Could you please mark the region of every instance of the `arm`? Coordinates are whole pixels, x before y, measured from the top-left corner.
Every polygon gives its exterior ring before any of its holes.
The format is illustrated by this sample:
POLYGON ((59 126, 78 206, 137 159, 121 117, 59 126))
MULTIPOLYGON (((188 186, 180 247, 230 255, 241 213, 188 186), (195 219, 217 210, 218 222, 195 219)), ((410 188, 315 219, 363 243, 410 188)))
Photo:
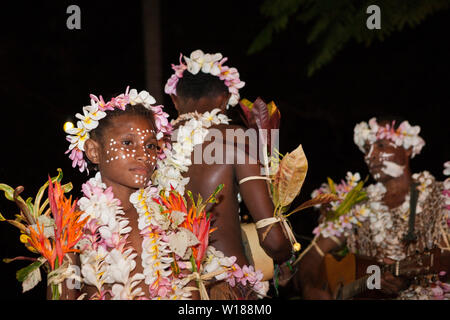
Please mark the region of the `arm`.
MULTIPOLYGON (((244 202, 248 209, 250 214, 255 222, 267 218, 273 217, 274 207, 268 191, 266 180, 250 180, 239 185, 239 190, 244 202)), ((269 226, 257 230, 261 246, 265 251, 276 263, 280 264, 288 260, 291 255, 291 244, 284 234, 280 224, 276 223, 267 234, 266 239, 262 239, 263 234, 269 226)), ((249 164, 246 160, 246 164, 236 164, 235 169, 235 173, 237 181, 250 176, 260 176, 260 166, 257 164, 249 164)))
MULTIPOLYGON (((323 257, 322 253, 326 254, 340 247, 336 242, 330 239, 319 236, 316 242, 319 250, 314 246, 312 246, 299 262, 298 265, 298 272, 294 282, 297 289, 302 295, 303 299, 318 299, 322 300, 327 299, 332 299, 331 295, 324 289, 321 277, 321 266, 323 261, 323 257)), ((342 238, 338 240, 342 242, 346 239, 342 238)))

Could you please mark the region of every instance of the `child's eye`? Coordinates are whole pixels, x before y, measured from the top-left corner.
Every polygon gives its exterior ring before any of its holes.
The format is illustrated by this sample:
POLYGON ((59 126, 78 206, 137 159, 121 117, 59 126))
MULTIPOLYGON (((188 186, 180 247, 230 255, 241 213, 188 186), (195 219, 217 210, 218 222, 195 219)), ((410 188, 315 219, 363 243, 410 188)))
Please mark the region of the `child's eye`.
POLYGON ((153 144, 147 144, 147 146, 146 147, 151 150, 152 150, 156 149, 157 145, 153 144))
POLYGON ((131 145, 131 141, 129 140, 125 140, 121 142, 123 143, 122 144, 127 146, 131 145))

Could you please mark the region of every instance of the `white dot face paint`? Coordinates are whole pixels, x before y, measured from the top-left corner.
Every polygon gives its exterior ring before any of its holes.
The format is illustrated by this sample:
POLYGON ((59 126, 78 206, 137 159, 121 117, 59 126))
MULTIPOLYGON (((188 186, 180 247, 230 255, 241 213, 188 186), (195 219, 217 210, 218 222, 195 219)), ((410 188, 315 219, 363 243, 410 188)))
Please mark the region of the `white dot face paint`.
POLYGON ((136 188, 141 188, 151 184, 151 176, 156 165, 157 153, 157 142, 155 130, 152 130, 152 124, 144 117, 127 114, 120 118, 116 124, 107 129, 104 133, 105 138, 102 150, 102 157, 101 162, 104 164, 100 168, 102 175, 123 184, 125 186, 136 188))
POLYGON ((383 152, 381 153, 380 154, 380 159, 385 160, 390 158, 395 155, 392 153, 387 153, 383 152))
POLYGON ((405 167, 393 162, 385 160, 385 161, 382 162, 383 166, 381 170, 387 175, 388 175, 395 178, 399 177, 404 174, 404 169, 405 167))

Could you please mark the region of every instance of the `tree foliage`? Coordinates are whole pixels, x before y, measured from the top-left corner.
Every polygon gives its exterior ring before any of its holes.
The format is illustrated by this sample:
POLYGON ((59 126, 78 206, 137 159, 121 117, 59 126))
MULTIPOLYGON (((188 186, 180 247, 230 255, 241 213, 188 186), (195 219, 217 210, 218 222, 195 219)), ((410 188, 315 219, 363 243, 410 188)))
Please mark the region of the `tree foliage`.
POLYGON ((331 61, 336 55, 350 40, 354 40, 358 43, 368 46, 376 39, 382 41, 394 32, 401 31, 407 26, 413 28, 422 22, 431 14, 448 8, 450 1, 445 0, 314 0, 265 0, 260 7, 260 13, 268 19, 267 25, 259 32, 250 46, 248 53, 252 54, 260 51, 272 43, 274 35, 284 30, 289 26, 299 22, 308 28, 308 35, 306 40, 307 44, 318 43, 319 49, 308 66, 308 75, 310 76, 319 69, 331 61), (381 10, 381 29, 369 30, 366 26, 366 21, 369 15, 366 11, 369 5, 378 5, 381 10))

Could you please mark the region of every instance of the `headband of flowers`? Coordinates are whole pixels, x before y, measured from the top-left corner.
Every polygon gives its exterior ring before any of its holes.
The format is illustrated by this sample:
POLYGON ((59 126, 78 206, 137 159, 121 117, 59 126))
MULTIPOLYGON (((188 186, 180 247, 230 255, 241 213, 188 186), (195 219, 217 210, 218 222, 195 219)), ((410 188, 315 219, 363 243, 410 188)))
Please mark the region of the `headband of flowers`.
POLYGON ((412 153, 411 158, 420 153, 426 142, 419 136, 420 130, 420 126, 411 126, 408 121, 403 121, 395 130, 395 120, 390 125, 389 123, 384 126, 379 125, 375 117, 372 117, 367 124, 367 122, 362 122, 356 125, 354 129, 354 141, 361 151, 365 153, 364 144, 373 144, 376 140, 386 139, 392 141, 396 146, 400 146, 406 149, 412 148, 412 153))
POLYGON ((216 76, 223 80, 228 89, 231 94, 228 105, 234 106, 238 103, 240 98, 239 91, 246 84, 239 79, 239 74, 236 68, 232 68, 223 65, 229 58, 223 58, 222 53, 210 54, 206 54, 201 50, 196 50, 191 53, 189 58, 180 53, 179 65, 172 64, 172 68, 175 72, 168 80, 165 86, 165 94, 172 94, 176 95, 176 87, 179 79, 183 77, 184 70, 186 70, 195 75, 200 71, 216 76), (181 59, 184 58, 186 65, 181 59))
MULTIPOLYGON (((136 89, 129 90, 128 86, 125 92, 112 99, 106 103, 101 95, 98 97, 90 93, 90 105, 83 107, 83 114, 78 113, 74 116, 79 119, 76 127, 64 129, 67 134, 66 138, 70 143, 69 149, 65 153, 70 153, 69 157, 72 161, 72 168, 79 167, 80 172, 86 170, 88 174, 87 163, 84 158, 84 145, 86 140, 90 137, 89 132, 98 127, 99 121, 107 116, 106 110, 113 110, 117 109, 124 110, 128 104, 132 105, 141 104, 147 109, 152 111, 154 115, 156 128, 157 132, 156 136, 157 140, 161 140, 166 135, 171 135, 172 127, 168 120, 168 114, 163 111, 163 105, 152 105, 157 101, 146 91, 142 91, 138 93, 136 89)), ((161 152, 162 156, 165 153, 161 152)))

